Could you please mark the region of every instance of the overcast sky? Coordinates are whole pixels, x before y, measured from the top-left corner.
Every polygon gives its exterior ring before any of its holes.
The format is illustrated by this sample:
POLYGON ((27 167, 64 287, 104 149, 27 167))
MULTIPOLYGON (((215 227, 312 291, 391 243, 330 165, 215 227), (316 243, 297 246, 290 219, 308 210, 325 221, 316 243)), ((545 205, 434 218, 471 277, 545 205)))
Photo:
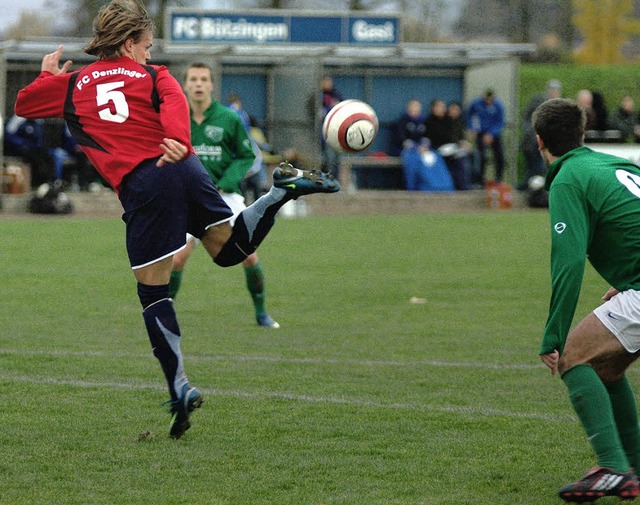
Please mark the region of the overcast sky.
POLYGON ((19 16, 19 12, 24 9, 31 10, 44 10, 44 5, 47 0, 22 0, 18 1, 12 0, 0 0, 0 26, 2 30, 8 25, 15 22, 19 16))
POLYGON ((15 23, 18 19, 22 10, 35 11, 39 13, 45 13, 52 16, 59 16, 65 12, 61 10, 67 6, 65 0, 0 0, 0 33, 10 24, 15 23))

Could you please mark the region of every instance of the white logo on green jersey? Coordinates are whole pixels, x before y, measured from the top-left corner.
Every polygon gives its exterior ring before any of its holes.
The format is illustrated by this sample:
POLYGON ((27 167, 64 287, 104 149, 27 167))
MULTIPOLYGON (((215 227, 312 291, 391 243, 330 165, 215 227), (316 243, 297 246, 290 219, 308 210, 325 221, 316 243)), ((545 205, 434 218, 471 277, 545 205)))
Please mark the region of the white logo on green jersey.
POLYGON ((616 170, 616 176, 619 181, 626 186, 629 191, 637 197, 640 197, 640 177, 636 174, 620 169, 616 170))
POLYGON ((194 145, 194 150, 197 156, 200 157, 207 156, 220 158, 222 154, 222 146, 214 146, 203 144, 199 145, 194 145))
POLYGON ((204 130, 205 135, 215 143, 221 143, 223 139, 224 132, 223 128, 217 126, 207 125, 204 130))
POLYGON ((567 226, 566 224, 562 222, 559 222, 554 225, 554 230, 559 234, 563 233, 565 230, 567 226))

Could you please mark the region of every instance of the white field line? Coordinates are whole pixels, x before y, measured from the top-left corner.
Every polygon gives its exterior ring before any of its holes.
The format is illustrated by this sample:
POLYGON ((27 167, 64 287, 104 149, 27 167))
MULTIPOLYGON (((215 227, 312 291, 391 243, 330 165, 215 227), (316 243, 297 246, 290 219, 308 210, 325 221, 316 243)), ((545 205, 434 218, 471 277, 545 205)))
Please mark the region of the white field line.
MULTIPOLYGON (((250 392, 235 390, 202 389, 204 395, 253 399, 273 399, 372 408, 430 412, 440 412, 472 416, 518 418, 561 422, 576 421, 575 417, 568 415, 558 415, 538 413, 526 413, 479 407, 439 406, 415 403, 385 403, 355 398, 324 396, 313 396, 282 392, 250 392)), ((225 362, 223 361, 282 363, 321 365, 341 365, 375 367, 387 367, 428 366, 457 368, 461 367, 494 370, 509 369, 524 370, 539 369, 545 365, 526 365, 522 364, 504 365, 467 362, 419 361, 349 360, 314 358, 290 358, 255 356, 207 356, 197 355, 185 357, 187 361, 225 362)), ((94 388, 103 388, 164 391, 163 385, 153 383, 88 381, 47 377, 16 376, 0 372, 0 380, 15 382, 94 388)), ((114 353, 99 351, 31 350, 9 349, 0 349, 0 356, 4 354, 28 356, 122 358, 153 359, 152 354, 114 353)))
MULTIPOLYGON (((303 358, 256 356, 195 355, 185 354, 185 361, 238 362, 255 362, 324 365, 342 365, 376 367, 397 367, 426 366, 450 368, 469 368, 499 370, 536 370, 544 367, 543 363, 537 364, 498 364, 474 362, 449 362, 437 360, 412 360, 408 361, 390 360, 365 360, 322 358, 303 358)), ((32 356, 68 357, 97 357, 120 358, 153 358, 151 352, 144 354, 97 351, 36 350, 12 349, 6 349, 0 348, 0 354, 32 356)))
MULTIPOLYGON (((205 396, 214 396, 261 400, 269 399, 293 401, 378 409, 403 410, 407 411, 447 413, 459 415, 487 417, 497 417, 538 420, 557 422, 576 422, 576 418, 569 415, 561 415, 515 412, 497 409, 456 406, 438 406, 414 403, 383 403, 375 401, 340 397, 300 395, 300 394, 264 391, 259 393, 236 390, 225 390, 200 388, 205 396)), ((57 386, 67 386, 83 388, 107 388, 116 389, 165 391, 164 387, 159 384, 135 382, 137 383, 58 379, 51 377, 42 377, 16 376, 0 373, 0 380, 4 381, 57 386)))

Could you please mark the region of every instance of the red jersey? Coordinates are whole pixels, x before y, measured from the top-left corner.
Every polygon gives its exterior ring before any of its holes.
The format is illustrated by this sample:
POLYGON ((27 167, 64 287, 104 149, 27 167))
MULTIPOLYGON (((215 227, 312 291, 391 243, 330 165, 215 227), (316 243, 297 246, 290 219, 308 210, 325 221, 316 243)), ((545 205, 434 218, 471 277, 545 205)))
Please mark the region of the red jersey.
POLYGON ((62 118, 66 120, 72 134, 98 172, 118 192, 122 179, 141 162, 147 159, 159 157, 163 154, 159 146, 165 138, 171 138, 187 146, 191 154, 189 105, 179 83, 164 66, 142 65, 125 56, 114 60, 100 60, 76 71, 55 76, 48 72, 42 72, 35 81, 20 91, 15 106, 15 114, 27 118, 62 118))

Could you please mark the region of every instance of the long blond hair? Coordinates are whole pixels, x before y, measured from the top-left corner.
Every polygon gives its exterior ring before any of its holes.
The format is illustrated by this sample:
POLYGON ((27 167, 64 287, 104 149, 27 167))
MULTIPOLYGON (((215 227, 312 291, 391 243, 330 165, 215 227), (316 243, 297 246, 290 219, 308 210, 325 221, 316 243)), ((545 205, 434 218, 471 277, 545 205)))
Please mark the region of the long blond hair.
POLYGON ((85 53, 96 56, 100 59, 111 59, 120 56, 120 48, 125 41, 131 38, 137 43, 145 33, 154 33, 155 25, 143 3, 136 0, 114 0, 100 9, 93 23, 93 38, 84 49, 85 53))

